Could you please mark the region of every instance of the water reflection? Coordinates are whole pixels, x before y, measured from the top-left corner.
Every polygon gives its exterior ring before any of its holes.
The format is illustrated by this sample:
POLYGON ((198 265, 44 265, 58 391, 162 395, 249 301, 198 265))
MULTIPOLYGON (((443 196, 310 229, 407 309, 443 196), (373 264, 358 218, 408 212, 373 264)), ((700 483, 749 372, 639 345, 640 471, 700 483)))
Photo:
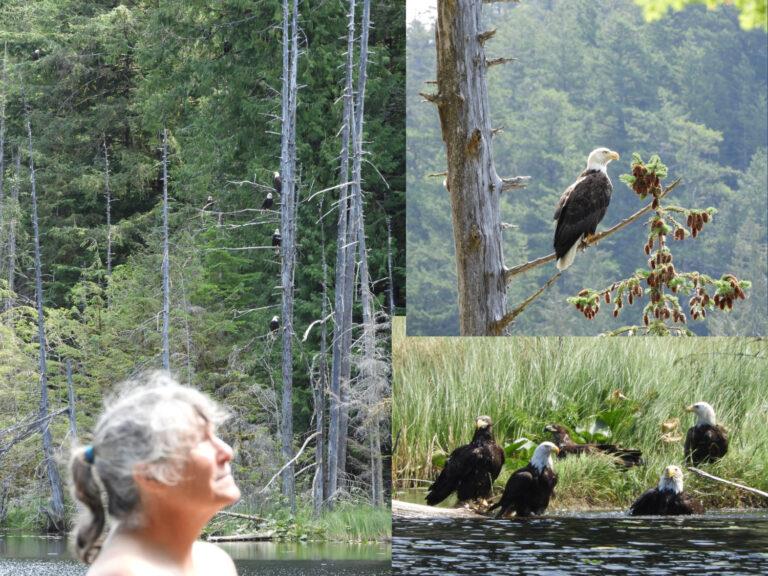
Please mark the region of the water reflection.
POLYGON ((768 514, 723 514, 681 518, 631 518, 615 513, 513 520, 396 519, 393 524, 393 573, 419 576, 434 575, 444 576, 466 574, 605 574, 609 573, 657 575, 718 572, 721 576, 740 574, 768 574, 768 514))

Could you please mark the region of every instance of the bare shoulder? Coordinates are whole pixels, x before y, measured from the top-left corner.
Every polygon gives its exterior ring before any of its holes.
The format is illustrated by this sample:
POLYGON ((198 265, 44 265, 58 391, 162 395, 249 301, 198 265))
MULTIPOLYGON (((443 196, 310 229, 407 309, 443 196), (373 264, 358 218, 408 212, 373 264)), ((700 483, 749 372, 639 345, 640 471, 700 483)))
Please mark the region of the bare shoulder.
POLYGON ((143 576, 156 573, 156 568, 139 559, 134 559, 126 560, 126 558, 115 557, 109 560, 97 562, 91 566, 86 575, 87 576, 143 576))
POLYGON ((194 543, 193 553, 196 567, 200 573, 207 574, 215 574, 218 576, 237 576, 237 572, 233 561, 229 555, 222 549, 213 543, 199 541, 194 543))

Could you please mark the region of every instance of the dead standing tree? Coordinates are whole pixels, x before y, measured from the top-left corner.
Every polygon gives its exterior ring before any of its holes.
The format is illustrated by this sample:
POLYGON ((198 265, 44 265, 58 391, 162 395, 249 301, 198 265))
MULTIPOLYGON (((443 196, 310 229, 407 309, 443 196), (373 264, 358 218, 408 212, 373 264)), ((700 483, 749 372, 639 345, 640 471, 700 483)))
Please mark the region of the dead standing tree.
POLYGON ((500 198, 503 191, 523 187, 526 177, 502 179, 495 171, 492 154, 492 136, 486 79, 486 71, 492 65, 504 63, 505 59, 487 60, 483 44, 494 36, 495 30, 481 30, 482 0, 445 0, 438 3, 436 33, 437 63, 437 94, 421 94, 437 106, 446 149, 448 170, 445 184, 450 194, 458 279, 460 335, 499 335, 503 330, 506 311, 506 286, 501 235, 500 198))
MULTIPOLYGON (((46 351, 47 345, 44 320, 41 262, 40 238, 38 218, 36 183, 31 122, 31 115, 25 97, 24 104, 28 141, 29 163, 31 190, 35 269, 36 302, 38 322, 39 362, 39 377, 41 393, 39 412, 39 418, 43 421, 48 417, 48 393, 46 351)), ((51 509, 46 511, 49 518, 49 529, 56 532, 65 530, 64 522, 64 507, 62 486, 60 477, 53 454, 53 450, 51 434, 47 424, 41 426, 41 430, 43 442, 43 453, 52 494, 51 509)))
POLYGON ((165 370, 170 370, 169 337, 169 315, 170 311, 169 278, 169 241, 168 218, 168 169, 167 154, 168 150, 167 137, 167 129, 163 127, 162 152, 163 190, 163 203, 162 207, 163 227, 162 283, 163 303, 162 317, 163 321, 162 330, 162 365, 165 370))
POLYGON ((296 513, 293 442, 292 383, 293 355, 292 346, 294 334, 293 312, 294 273, 296 249, 296 130, 298 37, 297 25, 298 11, 298 0, 293 0, 291 8, 288 0, 283 0, 282 92, 281 129, 281 176, 282 180, 281 203, 281 237, 282 335, 282 378, 283 386, 281 420, 282 454, 287 463, 282 473, 283 494, 288 498, 292 514, 296 513))

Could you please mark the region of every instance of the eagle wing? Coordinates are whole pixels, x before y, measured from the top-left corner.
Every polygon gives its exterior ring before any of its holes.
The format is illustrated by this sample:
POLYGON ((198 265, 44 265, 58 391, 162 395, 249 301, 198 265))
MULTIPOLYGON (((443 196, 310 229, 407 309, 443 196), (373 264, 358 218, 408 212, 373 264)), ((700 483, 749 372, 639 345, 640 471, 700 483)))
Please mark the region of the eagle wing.
POLYGON ((660 493, 657 488, 652 488, 643 493, 640 497, 637 498, 630 508, 630 515, 654 515, 659 513, 659 501, 660 493))
POLYGON ((554 243, 556 254, 561 258, 584 234, 593 234, 598 224, 605 215, 610 199, 612 187, 606 174, 600 171, 591 171, 584 174, 564 193, 559 202, 555 214, 557 221, 554 243))
POLYGON ((474 469, 473 454, 473 449, 469 444, 455 449, 450 455, 445 466, 428 490, 426 500, 429 505, 434 505, 439 503, 446 499, 449 495, 457 489, 461 481, 468 473, 474 469))

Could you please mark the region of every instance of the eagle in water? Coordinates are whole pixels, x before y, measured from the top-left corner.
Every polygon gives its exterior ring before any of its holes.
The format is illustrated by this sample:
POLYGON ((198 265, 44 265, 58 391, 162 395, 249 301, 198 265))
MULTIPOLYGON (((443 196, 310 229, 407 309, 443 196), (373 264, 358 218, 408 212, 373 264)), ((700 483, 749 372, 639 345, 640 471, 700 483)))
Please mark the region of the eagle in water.
POLYGON ((492 433, 492 419, 488 416, 481 416, 476 419, 474 436, 469 444, 458 447, 450 455, 444 468, 429 489, 426 500, 429 505, 436 505, 444 500, 455 491, 460 502, 487 498, 491 496, 493 483, 498 476, 504 463, 504 450, 495 443, 492 433))
POLYGON ((557 260, 556 267, 562 271, 572 264, 579 247, 595 233, 598 223, 603 219, 610 201, 613 186, 607 174, 607 166, 610 161, 619 159, 619 154, 606 148, 599 148, 592 151, 588 158, 586 168, 562 195, 557 205, 554 218, 557 222, 554 239, 554 246, 557 260))
POLYGON ((687 515, 703 513, 703 508, 700 503, 694 500, 683 491, 683 472, 678 466, 670 465, 665 468, 657 487, 646 491, 631 505, 629 513, 634 516, 643 515, 687 515))
POLYGON ((643 464, 642 455, 642 451, 635 449, 628 449, 612 444, 598 444, 594 443, 578 444, 571 439, 566 428, 558 424, 552 424, 545 427, 545 430, 552 433, 553 437, 553 441, 559 449, 558 459, 571 455, 602 453, 612 456, 616 459, 617 464, 628 468, 637 465, 643 464))
POLYGON ((685 410, 696 414, 696 422, 687 432, 684 448, 685 458, 687 462, 697 465, 716 461, 726 454, 728 447, 728 439, 726 430, 721 426, 716 424, 715 413, 711 405, 705 402, 697 402, 685 410))
POLYGON ((490 511, 500 507, 497 517, 500 518, 506 516, 513 511, 520 517, 534 515, 540 515, 544 513, 554 492, 557 481, 557 475, 554 471, 552 458, 552 454, 558 454, 560 449, 551 442, 543 442, 535 450, 528 465, 515 471, 508 480, 503 494, 500 500, 488 509, 490 511))

